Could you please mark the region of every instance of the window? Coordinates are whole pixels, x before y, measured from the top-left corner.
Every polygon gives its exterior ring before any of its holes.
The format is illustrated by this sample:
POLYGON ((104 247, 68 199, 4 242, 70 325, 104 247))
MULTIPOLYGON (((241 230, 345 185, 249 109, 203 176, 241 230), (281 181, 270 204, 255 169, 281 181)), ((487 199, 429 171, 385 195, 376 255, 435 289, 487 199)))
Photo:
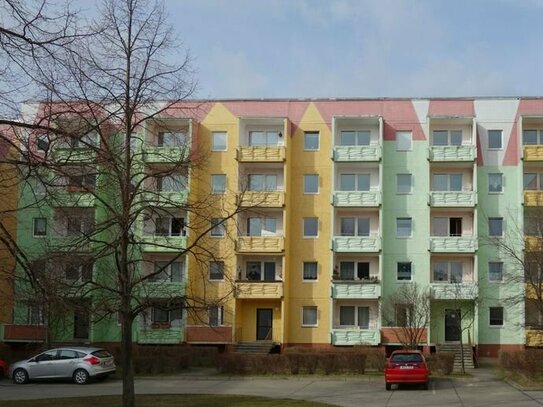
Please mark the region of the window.
POLYGON ((49 148, 50 142, 49 138, 47 134, 41 134, 36 137, 36 150, 39 151, 43 152, 47 152, 49 148))
POLYGON ((224 310, 222 306, 213 306, 208 309, 208 315, 209 325, 212 326, 219 326, 223 325, 223 316, 224 310))
POLYGON ((412 277, 412 263, 410 262, 398 262, 397 265, 397 280, 400 281, 410 281, 412 277))
POLYGON ((413 304, 395 304, 395 327, 408 327, 412 325, 411 317, 413 316, 414 306, 413 304))
POLYGON ((370 181, 371 177, 370 174, 340 174, 340 191, 370 191, 370 181))
POLYGON ((396 236, 399 237, 411 237, 412 233, 412 219, 410 218, 397 218, 396 221, 396 236))
POLYGON ((492 326, 503 326, 504 324, 504 312, 503 307, 489 307, 489 325, 492 326))
POLYGON ((176 147, 185 146, 187 142, 187 134, 184 132, 160 132, 158 135, 158 147, 176 147))
POLYGON ((47 234, 47 222, 46 218, 34 218, 33 221, 33 236, 36 237, 46 236, 47 234))
POLYGON ((503 174, 499 173, 489 173, 488 178, 488 187, 489 193, 501 193, 503 190, 503 174))
POLYGON ((433 281, 443 283, 461 283, 463 280, 463 263, 456 261, 440 261, 433 264, 433 281))
POLYGON ((450 174, 433 174, 432 179, 432 191, 452 191, 457 192, 462 191, 462 173, 452 173, 450 174))
POLYGON ((224 262, 222 261, 211 261, 209 265, 209 279, 212 280, 223 280, 224 278, 224 262))
POLYGON ((249 131, 249 146, 279 146, 279 140, 282 136, 282 133, 278 131, 249 131))
POLYGON ((317 307, 315 306, 305 306, 303 307, 302 308, 302 326, 313 327, 317 326, 318 324, 318 318, 317 313, 318 315, 317 307))
POLYGON ((370 263, 368 262, 342 261, 341 260, 339 270, 339 276, 340 280, 369 280, 370 276, 370 263))
POLYGON ((91 233, 94 229, 94 219, 88 216, 66 216, 66 236, 79 236, 91 233))
POLYGON ((170 217, 157 217, 155 220, 155 236, 184 236, 185 232, 184 227, 184 218, 170 217))
POLYGON ((503 262, 489 262, 488 265, 488 275, 489 281, 494 282, 499 282, 503 281, 503 262))
POLYGON ((352 130, 345 130, 340 132, 340 137, 339 144, 343 146, 356 146, 354 145, 362 146, 366 146, 370 145, 371 137, 371 132, 368 130, 360 130, 356 131, 352 130))
POLYGON ((396 150, 399 151, 407 151, 412 149, 412 133, 409 131, 398 131, 400 132, 396 132, 396 150))
POLYGON ((213 132, 212 135, 212 151, 226 151, 227 149, 227 133, 225 132, 213 132))
POLYGON ((169 326, 181 326, 182 321, 183 309, 182 304, 171 304, 164 302, 166 303, 155 303, 151 308, 151 321, 153 324, 157 324, 169 326))
POLYGON ((488 222, 489 226, 489 236, 498 237, 504 236, 503 235, 503 218, 489 218, 488 222))
POLYGON ((211 192, 214 194, 224 194, 226 190, 226 175, 224 174, 215 174, 211 176, 212 186, 211 192))
POLYGON ((154 282, 181 282, 183 278, 183 270, 184 266, 183 262, 176 261, 171 263, 166 261, 158 261, 154 263, 154 271, 156 274, 149 278, 149 281, 154 282))
POLYGON ((543 144, 543 130, 537 130, 533 129, 535 130, 523 130, 523 144, 526 145, 534 145, 543 144))
POLYGON ((320 176, 311 174, 311 175, 306 174, 305 176, 304 174, 304 193, 307 194, 317 194, 319 189, 319 177, 320 176))
POLYGON ((396 182, 397 188, 396 190, 398 194, 408 194, 412 192, 412 175, 410 174, 397 174, 396 178, 396 182))
POLYGON ((277 191, 277 175, 273 174, 248 174, 248 191, 277 191))
POLYGON ((306 281, 316 281, 318 278, 318 263, 316 262, 304 262, 303 265, 303 280, 306 281))
POLYGON ((92 281, 93 271, 93 262, 79 262, 72 262, 64 265, 64 276, 65 280, 70 281, 80 281, 85 282, 92 281))
POLYGON ((27 309, 26 322, 31 325, 40 325, 44 324, 44 314, 42 305, 33 303, 27 303, 27 309))
POLYGON ((224 225, 225 219, 223 218, 212 218, 211 221, 211 236, 214 237, 224 237, 226 232, 225 223, 224 225))
POLYGON ((317 237, 318 235, 318 218, 304 218, 303 221, 303 236, 306 237, 317 237))
POLYGON ((276 262, 248 261, 246 264, 246 276, 247 280, 256 281, 276 281, 276 262))
POLYGON ((340 232, 341 236, 366 236, 366 237, 370 235, 370 218, 366 217, 357 217, 359 218, 351 217, 341 217, 340 220, 340 232))
POLYGON ((502 149, 502 130, 489 130, 488 133, 488 148, 491 149, 502 149))
POLYGON ((180 174, 172 174, 166 176, 158 177, 156 178, 157 192, 185 192, 187 183, 186 177, 180 174))
POLYGON ((96 182, 96 174, 90 174, 86 174, 72 175, 68 175, 66 178, 66 184, 68 191, 86 191, 84 190, 94 191, 96 182))
POLYGON ((458 217, 434 217, 432 220, 432 236, 441 236, 458 237, 462 236, 462 218, 458 217))
POLYGON ((304 150, 307 151, 315 151, 319 150, 319 132, 315 131, 304 132, 304 150))
POLYGON ((433 146, 458 146, 462 145, 462 130, 436 130, 432 132, 433 138, 433 146))
POLYGON ((356 326, 362 329, 369 329, 369 307, 365 306, 355 307, 357 306, 340 306, 339 319, 340 326, 356 326))
POLYGON ((247 219, 247 232, 248 236, 275 236, 277 232, 277 220, 274 218, 266 218, 252 217, 247 219))

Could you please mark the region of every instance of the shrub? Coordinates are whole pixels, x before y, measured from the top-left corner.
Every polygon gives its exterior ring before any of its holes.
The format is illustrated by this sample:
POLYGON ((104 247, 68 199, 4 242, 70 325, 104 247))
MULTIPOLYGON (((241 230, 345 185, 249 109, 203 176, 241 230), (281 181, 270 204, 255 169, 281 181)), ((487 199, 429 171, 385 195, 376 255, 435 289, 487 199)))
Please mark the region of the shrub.
POLYGON ((454 365, 455 353, 453 352, 437 352, 426 358, 430 371, 439 374, 444 375, 448 375, 452 373, 454 365))
POLYGON ((245 373, 246 367, 248 363, 247 360, 247 355, 241 354, 230 353, 226 354, 218 355, 216 359, 216 366, 217 370, 221 373, 230 374, 241 374, 245 373))
POLYGON ((521 351, 509 352, 501 351, 499 359, 500 365, 504 368, 508 370, 524 376, 530 379, 534 379, 543 374, 543 349, 527 349, 521 351))

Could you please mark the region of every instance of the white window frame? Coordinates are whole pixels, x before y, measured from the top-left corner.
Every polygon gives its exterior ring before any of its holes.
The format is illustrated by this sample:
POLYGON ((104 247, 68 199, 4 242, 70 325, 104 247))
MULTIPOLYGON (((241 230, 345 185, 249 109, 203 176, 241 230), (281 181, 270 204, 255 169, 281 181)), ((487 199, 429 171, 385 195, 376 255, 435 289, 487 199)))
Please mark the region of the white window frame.
POLYGON ((319 184, 320 178, 318 174, 304 174, 303 179, 303 190, 305 195, 315 195, 319 194, 319 189, 320 191, 319 184), (316 191, 307 191, 307 182, 306 182, 308 177, 316 178, 316 191))
POLYGON ((412 194, 413 192, 413 178, 412 174, 408 173, 403 173, 401 174, 396 174, 396 194, 403 195, 412 194), (409 181, 409 191, 400 191, 400 177, 408 177, 409 181))
POLYGON ((343 328, 350 327, 354 327, 357 329, 363 330, 370 329, 371 323, 371 307, 368 305, 359 305, 346 304, 342 305, 339 305, 338 314, 338 327, 343 328), (345 307, 354 308, 354 319, 353 324, 345 325, 341 325, 341 308, 347 308, 345 307), (368 309, 368 327, 361 327, 359 319, 359 308, 364 308, 368 309))
POLYGON ((311 305, 313 306, 302 306, 301 313, 301 326, 311 328, 318 327, 319 323, 319 313, 318 308, 319 307, 311 305), (315 324, 305 323, 304 318, 304 311, 307 310, 311 310, 315 312, 315 324))
POLYGON ((504 177, 503 173, 489 173, 488 176, 488 193, 491 194, 503 194, 504 188, 504 177), (500 190, 498 191, 491 191, 491 176, 499 176, 500 182, 500 190))
POLYGON ((252 173, 247 175, 247 190, 253 192, 275 192, 279 190, 278 182, 279 178, 278 174, 270 173, 252 173), (263 183, 257 188, 253 190, 251 180, 254 177, 262 177, 263 183), (268 177, 275 179, 275 189, 267 189, 268 181, 267 183, 268 177))
POLYGON ((504 144, 503 135, 503 130, 499 129, 489 129, 488 131, 487 138, 488 146, 488 150, 493 151, 503 150, 504 149, 503 144, 504 144), (498 147, 491 147, 490 145, 490 141, 491 133, 496 134, 498 131, 500 135, 500 146, 498 147))
POLYGON ((396 238, 405 239, 412 238, 413 234, 413 221, 411 217, 397 217, 396 220, 396 238), (397 223, 401 220, 409 220, 410 224, 410 226, 409 235, 400 235, 399 232, 399 223, 397 223))
POLYGON ((304 217, 302 223, 302 235, 304 239, 315 239, 319 237, 319 218, 317 217, 304 217), (305 227, 306 221, 310 221, 308 220, 316 220, 316 235, 306 235, 305 232, 305 227))
POLYGON ((208 280, 211 282, 219 282, 224 281, 225 277, 225 265, 224 261, 210 261, 209 264, 209 269, 208 280), (218 269, 218 270, 222 270, 222 278, 212 278, 212 265, 217 265, 218 269))
POLYGON ((498 306, 489 306, 488 309, 488 324, 489 328, 496 329, 504 328, 505 326, 505 307, 497 305, 498 306), (491 324, 491 309, 493 309, 494 308, 501 308, 502 312, 502 324, 500 325, 495 324, 491 324))
POLYGON ((228 150, 228 133, 225 131, 213 131, 211 136, 211 151, 218 152, 223 152, 228 150), (224 148, 216 148, 215 137, 222 137, 220 136, 224 136, 224 148))
POLYGON ((339 145, 342 146, 358 146, 362 147, 371 145, 372 144, 371 135, 371 130, 367 129, 360 129, 356 130, 352 129, 344 129, 339 132, 339 138, 340 136, 339 145), (354 133, 355 139, 355 144, 343 144, 343 133, 354 133), (367 144, 359 144, 359 135, 363 133, 368 133, 369 135, 369 143, 367 144))
POLYGON ((304 151, 313 152, 320 151, 320 132, 318 131, 305 131, 304 134, 304 151), (307 143, 306 145, 307 137, 308 136, 313 136, 316 135, 317 141, 317 148, 307 148, 307 143))
POLYGON ((210 236, 213 238, 224 238, 226 235, 226 228, 225 219, 223 218, 212 218, 211 221, 211 225, 210 236), (221 233, 216 233, 219 232, 221 233))
POLYGON ((452 133, 455 132, 460 132, 461 138, 461 146, 463 143, 463 130, 459 129, 437 129, 432 131, 432 146, 440 147, 453 146, 457 146, 457 144, 453 144, 451 143, 452 137, 452 133), (447 144, 443 145, 439 144, 435 145, 435 133, 438 132, 447 133, 447 144))
POLYGON ((157 274, 155 274, 147 280, 151 283, 169 283, 167 282, 175 283, 179 283, 184 281, 185 273, 185 262, 181 260, 177 260, 172 262, 166 261, 157 260, 153 262, 153 269, 154 267, 153 273, 156 273, 158 265, 158 263, 168 263, 166 267, 162 271, 157 274), (180 277, 179 281, 173 281, 172 264, 179 264, 180 270, 180 277), (163 274, 168 278, 161 278, 163 274))
POLYGON ((222 306, 210 306, 208 309, 208 322, 209 326, 215 327, 219 327, 224 325, 224 307, 222 306), (217 324, 212 323, 212 311, 216 311, 217 313, 217 324))
POLYGON ((414 271, 413 262, 411 261, 398 261, 396 264, 396 281, 399 283, 408 283, 412 281, 413 281, 413 277, 414 271), (399 279, 399 270, 400 264, 409 264, 410 266, 410 275, 409 279, 399 279))
POLYGON ((340 281, 367 281, 372 279, 371 270, 371 262, 368 260, 339 260, 337 265, 338 265, 338 277, 340 281), (348 280, 342 279, 341 274, 341 267, 342 263, 353 263, 353 280, 348 280), (360 264, 368 264, 368 279, 360 279, 358 275, 358 265, 360 264))
POLYGON ((212 174, 211 177, 211 193, 213 194, 220 195, 224 195, 226 191, 226 185, 227 183, 226 174, 212 174), (220 179, 221 183, 223 179, 224 182, 221 184, 216 184, 216 180, 218 183, 220 179), (218 189, 215 187, 220 186, 224 187, 222 189, 218 189))
POLYGON ((505 230, 504 225, 504 221, 503 217, 489 217, 488 220, 488 236, 491 237, 500 238, 504 236, 504 232, 505 230), (501 234, 499 235, 492 235, 491 232, 491 220, 501 220, 501 234))
POLYGON ((502 283, 504 280, 504 262, 502 261, 496 260, 498 261, 489 261, 488 264, 488 279, 489 283, 502 283), (501 279, 498 280, 490 278, 491 274, 490 270, 491 266, 491 264, 500 264, 501 266, 501 279))
POLYGON ((319 263, 316 261, 303 261, 302 264, 302 281, 305 282, 314 283, 319 281, 319 263), (307 264, 315 264, 316 268, 316 275, 315 279, 306 279, 305 276, 305 265, 307 264))
POLYGON ((413 147, 413 136, 412 131, 397 131, 396 134, 396 151, 400 152, 401 151, 412 151, 413 147), (407 146, 407 135, 409 138, 409 146, 407 146), (405 136, 405 140, 400 139, 405 136), (402 145, 405 141, 406 145, 404 146, 402 145))

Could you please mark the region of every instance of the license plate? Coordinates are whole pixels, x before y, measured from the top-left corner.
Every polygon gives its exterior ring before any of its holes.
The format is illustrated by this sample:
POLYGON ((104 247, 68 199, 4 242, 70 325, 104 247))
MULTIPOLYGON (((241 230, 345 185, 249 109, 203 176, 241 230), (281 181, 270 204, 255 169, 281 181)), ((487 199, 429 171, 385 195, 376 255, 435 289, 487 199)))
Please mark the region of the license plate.
POLYGON ((107 362, 102 362, 101 365, 103 367, 110 367, 112 365, 112 361, 105 361, 107 362))
POLYGON ((413 369, 413 366, 408 366, 409 365, 405 366, 400 366, 400 369, 413 369))

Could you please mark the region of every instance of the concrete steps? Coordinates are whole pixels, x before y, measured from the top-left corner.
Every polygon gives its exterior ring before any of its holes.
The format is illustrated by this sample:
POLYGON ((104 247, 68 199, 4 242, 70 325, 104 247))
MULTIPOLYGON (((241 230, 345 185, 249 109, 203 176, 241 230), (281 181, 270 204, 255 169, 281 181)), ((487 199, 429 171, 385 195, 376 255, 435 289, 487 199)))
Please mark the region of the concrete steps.
POLYGON ((238 353, 259 354, 268 354, 272 349, 274 345, 272 341, 256 341, 252 342, 240 342, 234 345, 234 352, 238 353))
POLYGON ((455 356, 453 368, 453 372, 457 373, 461 373, 461 367, 462 363, 461 358, 461 350, 463 348, 464 366, 466 370, 475 368, 473 361, 472 349, 469 345, 463 344, 462 348, 459 343, 449 343, 445 344, 441 344, 437 346, 437 352, 450 352, 455 354, 455 356))

